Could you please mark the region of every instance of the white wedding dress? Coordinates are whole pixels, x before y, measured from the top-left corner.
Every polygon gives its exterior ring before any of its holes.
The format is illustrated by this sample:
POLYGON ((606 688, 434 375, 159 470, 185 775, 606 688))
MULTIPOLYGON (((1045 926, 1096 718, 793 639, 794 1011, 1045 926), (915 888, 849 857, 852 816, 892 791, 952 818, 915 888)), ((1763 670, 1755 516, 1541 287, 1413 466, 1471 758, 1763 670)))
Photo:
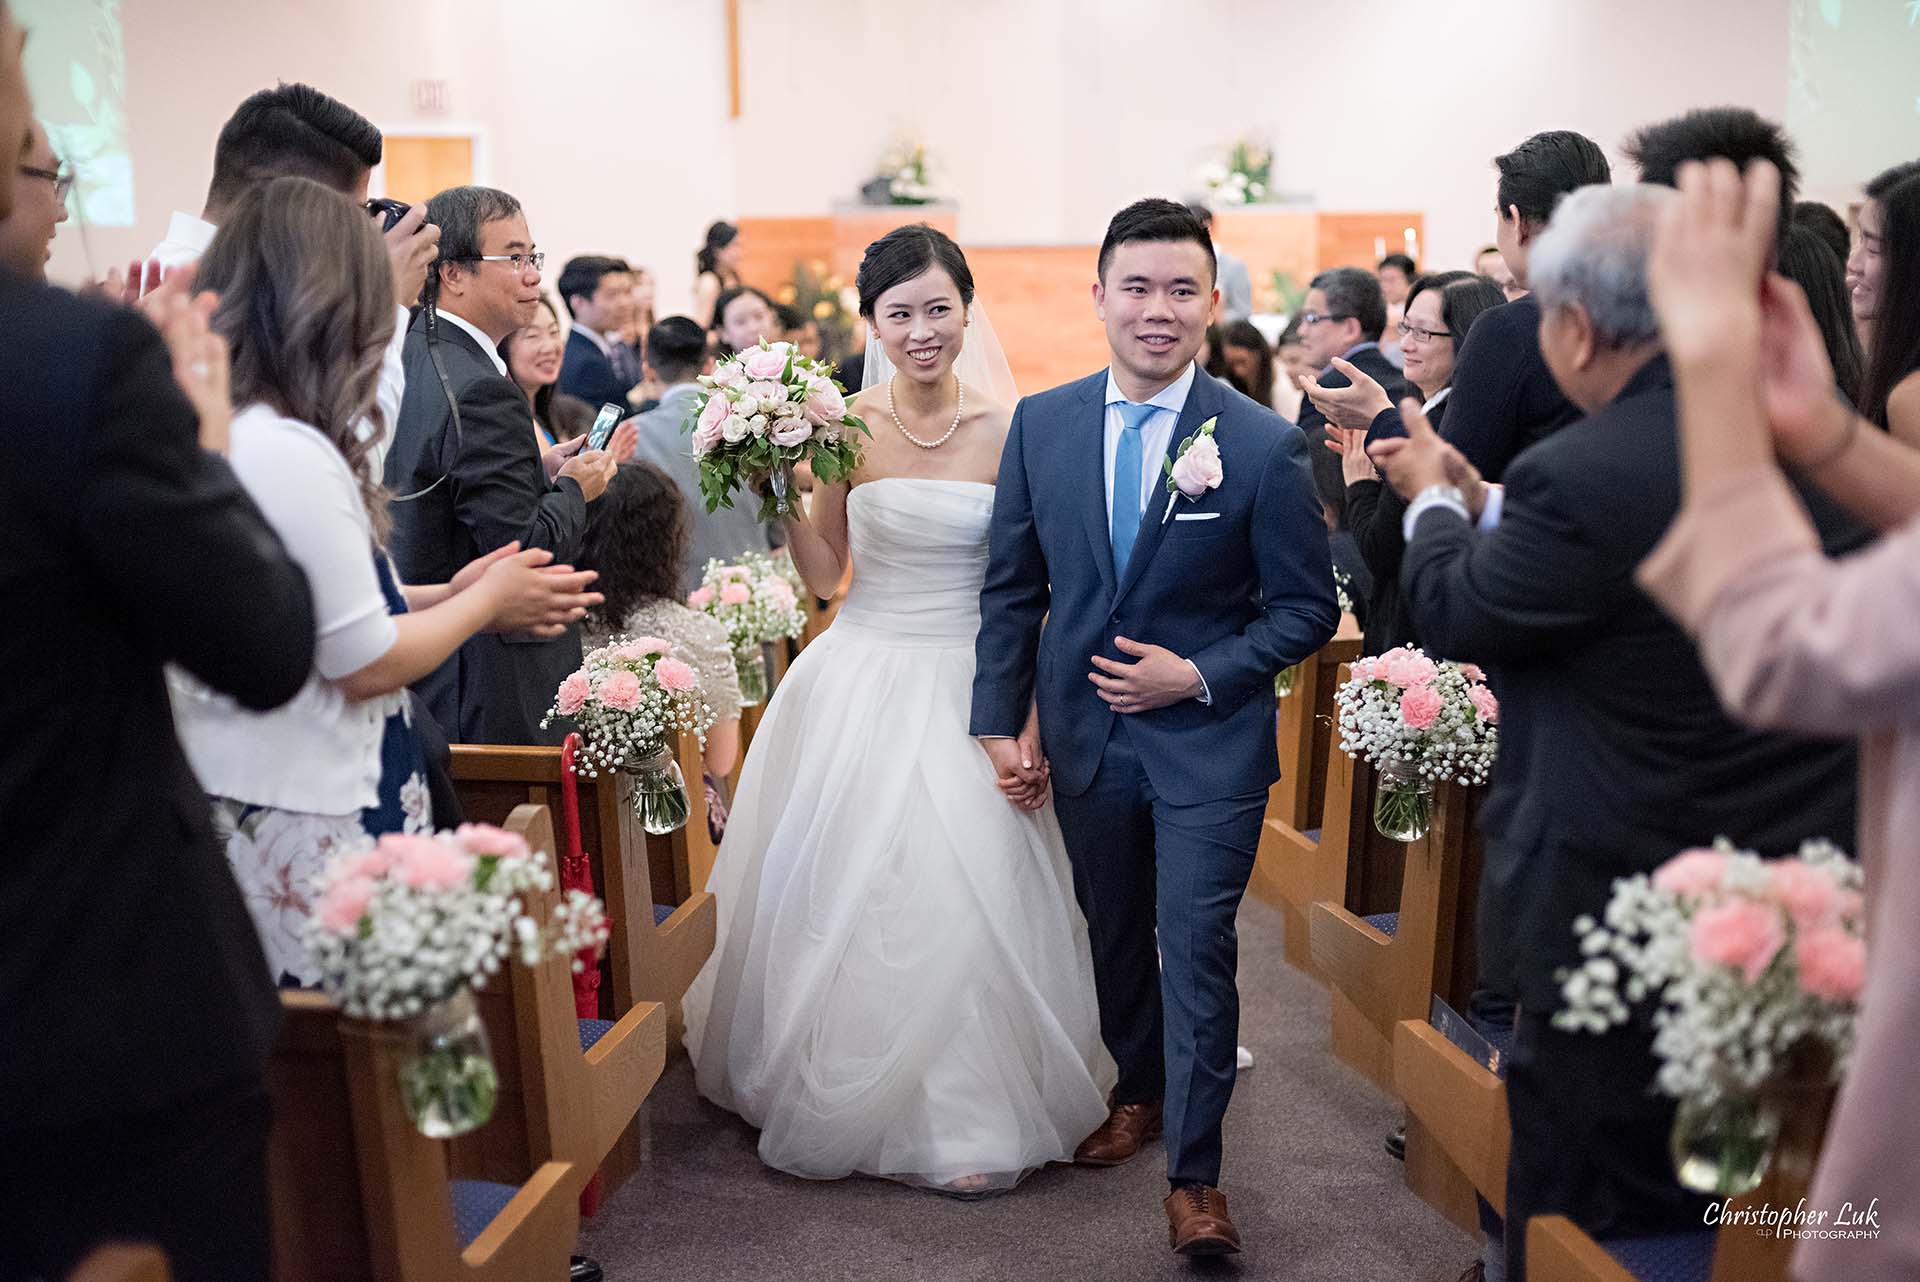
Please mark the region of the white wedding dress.
POLYGON ((957 1191, 1008 1189, 1030 1170, 1063 1159, 1103 1120, 1115 1069, 1101 1042, 1086 933, 1052 806, 1020 813, 997 790, 990 762, 967 728, 993 487, 971 482, 888 477, 853 487, 846 504, 855 581, 834 624, 805 650, 781 682, 753 741, 709 887, 720 907, 716 951, 685 996, 687 1039, 700 1093, 759 1127, 761 1160, 793 1175, 832 1180, 856 1172, 957 1191))

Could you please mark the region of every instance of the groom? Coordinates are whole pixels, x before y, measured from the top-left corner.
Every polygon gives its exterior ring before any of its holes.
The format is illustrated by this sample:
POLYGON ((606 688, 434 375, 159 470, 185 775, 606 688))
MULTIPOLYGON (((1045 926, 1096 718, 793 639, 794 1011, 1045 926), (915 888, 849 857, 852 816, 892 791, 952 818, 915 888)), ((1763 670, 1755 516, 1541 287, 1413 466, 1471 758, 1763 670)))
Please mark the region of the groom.
POLYGON ((1218 1187, 1222 1122, 1235 1078, 1238 1009, 1235 916, 1254 862, 1269 785, 1278 777, 1272 678, 1322 647, 1338 625, 1328 542, 1301 432, 1271 411, 1211 378, 1193 364, 1218 292, 1211 237, 1184 205, 1148 198, 1115 215, 1101 247, 1093 298, 1113 355, 1109 370, 1020 401, 1006 439, 993 515, 970 721, 1015 800, 1038 797, 1049 766, 1079 902, 1088 924, 1103 1036, 1120 1069, 1109 1118, 1075 1153, 1082 1165, 1119 1165, 1164 1130, 1172 1191, 1165 1203, 1173 1249, 1184 1254, 1233 1253, 1241 1243, 1218 1187))

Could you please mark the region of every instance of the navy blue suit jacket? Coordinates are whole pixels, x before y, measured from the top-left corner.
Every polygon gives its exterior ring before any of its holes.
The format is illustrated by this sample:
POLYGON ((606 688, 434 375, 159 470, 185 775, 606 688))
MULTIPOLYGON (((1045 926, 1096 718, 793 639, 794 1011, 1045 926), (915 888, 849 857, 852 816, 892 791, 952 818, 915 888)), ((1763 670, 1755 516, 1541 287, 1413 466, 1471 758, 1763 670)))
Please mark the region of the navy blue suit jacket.
POLYGON ((1076 796, 1091 785, 1116 717, 1088 679, 1093 654, 1131 663, 1112 643, 1116 635, 1167 648, 1196 664, 1212 696, 1210 705, 1192 699, 1131 717, 1129 730, 1155 794, 1179 806, 1263 791, 1279 776, 1273 724, 1272 677, 1322 647, 1338 625, 1328 542, 1301 432, 1286 420, 1198 371, 1170 443, 1168 458, 1207 418, 1218 417, 1214 435, 1223 459, 1223 484, 1193 500, 1180 498, 1168 518, 1164 498, 1149 503, 1130 561, 1116 583, 1106 503, 1104 372, 1019 401, 998 473, 970 723, 974 735, 1016 735, 1037 696, 1043 744, 1061 792, 1076 796), (1211 513, 1214 519, 1173 520, 1211 513))
POLYGON ((556 383, 556 390, 588 402, 596 412, 602 405, 610 402, 621 406, 624 412, 628 410, 627 392, 631 389, 616 374, 611 360, 589 338, 577 331, 571 331, 568 336, 561 370, 556 383))

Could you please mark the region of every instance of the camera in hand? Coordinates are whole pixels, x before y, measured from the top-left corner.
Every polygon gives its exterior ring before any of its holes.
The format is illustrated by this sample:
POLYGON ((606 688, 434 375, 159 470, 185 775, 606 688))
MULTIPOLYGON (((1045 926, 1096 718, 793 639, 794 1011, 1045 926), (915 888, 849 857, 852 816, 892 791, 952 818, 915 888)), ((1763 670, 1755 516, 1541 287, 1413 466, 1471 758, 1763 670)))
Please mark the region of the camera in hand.
POLYGON ((410 208, 409 204, 387 198, 371 198, 365 202, 364 207, 371 215, 382 219, 381 234, 391 230, 406 214, 410 208))

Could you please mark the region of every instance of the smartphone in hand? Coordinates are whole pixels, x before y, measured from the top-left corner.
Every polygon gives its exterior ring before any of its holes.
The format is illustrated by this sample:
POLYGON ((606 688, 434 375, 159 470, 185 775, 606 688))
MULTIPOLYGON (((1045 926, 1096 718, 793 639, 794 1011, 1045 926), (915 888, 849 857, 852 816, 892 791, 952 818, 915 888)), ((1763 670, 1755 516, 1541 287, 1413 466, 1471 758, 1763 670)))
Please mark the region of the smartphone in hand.
POLYGON ((627 411, 625 407, 614 403, 603 404, 589 433, 584 448, 588 450, 600 450, 604 449, 614 430, 627 411))

